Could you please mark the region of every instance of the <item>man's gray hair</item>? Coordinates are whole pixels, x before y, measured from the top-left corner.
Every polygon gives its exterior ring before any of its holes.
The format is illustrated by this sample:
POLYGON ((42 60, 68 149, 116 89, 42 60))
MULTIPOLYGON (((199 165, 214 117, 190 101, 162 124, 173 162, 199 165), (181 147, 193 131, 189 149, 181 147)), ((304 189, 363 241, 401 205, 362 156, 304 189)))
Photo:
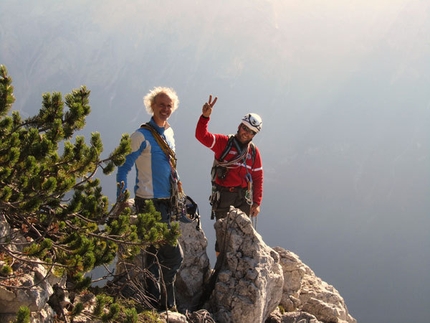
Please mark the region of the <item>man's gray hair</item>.
POLYGON ((144 96, 143 101, 144 104, 148 113, 148 114, 153 115, 153 111, 152 106, 155 101, 156 97, 161 93, 163 93, 170 97, 172 101, 172 114, 178 107, 179 103, 179 99, 176 93, 172 88, 164 87, 155 87, 155 88, 151 90, 148 94, 144 96))

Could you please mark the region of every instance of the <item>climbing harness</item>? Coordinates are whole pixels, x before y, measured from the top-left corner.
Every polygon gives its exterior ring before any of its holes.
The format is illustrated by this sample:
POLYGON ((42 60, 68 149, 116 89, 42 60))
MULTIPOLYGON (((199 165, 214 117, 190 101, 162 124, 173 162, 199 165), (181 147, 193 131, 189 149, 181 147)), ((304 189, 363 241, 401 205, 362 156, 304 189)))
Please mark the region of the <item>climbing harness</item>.
POLYGON ((245 193, 245 199, 247 203, 247 204, 252 206, 253 202, 253 188, 252 177, 250 173, 248 172, 247 171, 246 178, 246 179, 248 183, 247 189, 245 193))
POLYGON ((230 135, 227 143, 226 147, 221 155, 218 160, 215 157, 214 161, 213 166, 211 170, 211 174, 212 182, 214 182, 217 177, 221 179, 225 179, 229 169, 239 167, 238 165, 244 158, 245 160, 248 151, 248 147, 241 149, 234 135, 230 135), (237 152, 239 152, 236 158, 229 161, 224 161, 224 159, 230 151, 233 145, 234 144, 237 152))
POLYGON ((218 206, 220 199, 220 190, 218 186, 215 182, 216 178, 223 180, 226 177, 229 170, 235 168, 240 167, 240 165, 244 165, 247 171, 245 178, 248 184, 245 194, 245 199, 248 205, 252 205, 253 202, 252 177, 247 168, 246 164, 246 160, 249 149, 250 146, 251 150, 251 157, 254 163, 256 152, 255 145, 251 142, 245 147, 241 149, 234 135, 229 135, 226 147, 218 159, 215 158, 212 166, 211 173, 212 191, 209 200, 212 210, 211 219, 216 218, 214 213, 218 206), (235 158, 229 161, 224 161, 224 159, 228 154, 233 146, 234 145, 238 154, 235 158))

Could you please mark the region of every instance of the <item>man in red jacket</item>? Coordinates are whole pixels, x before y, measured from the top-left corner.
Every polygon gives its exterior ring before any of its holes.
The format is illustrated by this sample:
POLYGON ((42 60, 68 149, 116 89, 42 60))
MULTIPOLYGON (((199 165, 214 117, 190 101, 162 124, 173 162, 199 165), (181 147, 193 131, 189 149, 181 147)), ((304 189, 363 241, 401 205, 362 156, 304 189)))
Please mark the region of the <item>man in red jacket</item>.
MULTIPOLYGON (((217 100, 210 95, 208 101, 203 105, 202 112, 197 124, 195 135, 198 140, 204 145, 212 150, 215 158, 212 173, 213 192, 211 197, 212 213, 217 220, 226 216, 229 210, 231 205, 241 210, 251 217, 255 217, 259 214, 263 193, 263 170, 261 157, 259 149, 251 142, 255 135, 261 130, 262 124, 262 120, 260 116, 254 113, 249 113, 243 117, 235 135, 214 134, 208 131, 208 125, 213 108, 217 100)), ((215 248, 218 255, 219 252, 219 246, 217 242, 215 248)))

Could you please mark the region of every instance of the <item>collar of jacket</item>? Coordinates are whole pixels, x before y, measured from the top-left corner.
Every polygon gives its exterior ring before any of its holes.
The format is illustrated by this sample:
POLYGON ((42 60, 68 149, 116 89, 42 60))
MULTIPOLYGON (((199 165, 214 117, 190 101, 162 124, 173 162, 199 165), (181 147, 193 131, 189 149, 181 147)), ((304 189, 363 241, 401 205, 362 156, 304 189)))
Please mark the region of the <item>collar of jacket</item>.
POLYGON ((161 127, 157 125, 153 117, 152 116, 149 122, 151 126, 155 129, 156 129, 159 134, 164 135, 164 131, 170 127, 170 125, 167 121, 165 127, 161 127))

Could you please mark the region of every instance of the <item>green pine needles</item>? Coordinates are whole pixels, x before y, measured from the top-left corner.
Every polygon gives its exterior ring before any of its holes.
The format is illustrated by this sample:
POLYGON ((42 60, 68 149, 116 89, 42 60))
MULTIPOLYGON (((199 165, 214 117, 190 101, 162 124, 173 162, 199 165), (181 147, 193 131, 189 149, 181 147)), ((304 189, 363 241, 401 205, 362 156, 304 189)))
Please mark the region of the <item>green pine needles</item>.
POLYGON ((18 311, 16 320, 12 323, 30 323, 30 309, 26 306, 21 306, 18 311))
MULTIPOLYGON (((8 74, 5 66, 0 66, 0 210, 13 230, 18 231, 28 242, 17 251, 7 247, 14 244, 15 235, 10 237, 0 237, 1 241, 9 242, 0 244, 0 257, 7 260, 0 274, 0 284, 5 283, 11 271, 7 270, 14 262, 31 259, 43 264, 53 273, 66 274, 71 289, 82 290, 91 285, 91 279, 84 275, 98 266, 110 264, 114 260, 120 245, 125 246, 131 258, 142 251, 150 244, 175 243, 180 233, 178 224, 174 224, 170 227, 160 221, 160 216, 150 203, 147 213, 138 215, 138 221, 134 224, 130 223, 130 208, 126 207, 119 215, 111 216, 112 206, 103 194, 99 179, 95 177, 99 169, 105 175, 110 174, 125 161, 125 156, 131 151, 129 135, 124 133, 118 145, 108 157, 102 160, 103 146, 99 132, 92 132, 88 144, 83 136, 74 134, 84 128, 86 118, 91 112, 89 101, 90 91, 84 86, 74 90, 63 98, 61 93, 46 93, 42 95, 42 107, 37 115, 25 119, 16 111, 11 111, 14 100, 12 80, 8 74)), ((111 303, 109 313, 109 319, 116 315, 118 309, 111 303)), ((135 317, 135 312, 128 312, 130 317, 135 317)), ((79 306, 75 309, 74 316, 79 312, 79 306)))

